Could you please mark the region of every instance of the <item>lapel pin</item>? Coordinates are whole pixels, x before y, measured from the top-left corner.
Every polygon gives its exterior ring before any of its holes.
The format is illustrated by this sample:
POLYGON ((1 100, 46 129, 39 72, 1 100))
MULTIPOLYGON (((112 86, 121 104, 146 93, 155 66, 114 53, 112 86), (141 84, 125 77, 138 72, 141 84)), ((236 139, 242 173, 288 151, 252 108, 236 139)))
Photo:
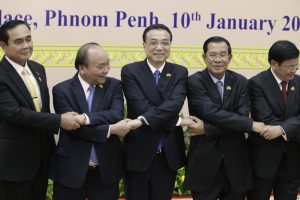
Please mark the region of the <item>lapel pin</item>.
POLYGON ((171 77, 171 73, 167 73, 166 76, 167 77, 171 77))
POLYGON ((231 90, 231 86, 226 86, 226 90, 231 90))
POLYGON ((99 88, 103 88, 103 85, 101 84, 100 83, 99 88))
POLYGON ((292 85, 291 90, 294 91, 295 89, 294 85, 293 87, 292 85))

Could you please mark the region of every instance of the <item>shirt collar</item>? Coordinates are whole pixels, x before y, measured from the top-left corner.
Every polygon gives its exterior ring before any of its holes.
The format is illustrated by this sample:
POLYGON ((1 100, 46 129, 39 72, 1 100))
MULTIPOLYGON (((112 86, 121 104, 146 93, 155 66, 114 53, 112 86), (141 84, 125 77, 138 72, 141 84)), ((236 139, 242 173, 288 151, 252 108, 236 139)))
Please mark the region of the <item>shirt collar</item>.
MULTIPOLYGON (((271 66, 271 72, 275 79, 279 86, 280 85, 281 85, 282 80, 277 77, 272 68, 271 66)), ((287 83, 290 81, 286 81, 287 83)))
POLYGON ((215 84, 218 82, 216 81, 221 81, 224 86, 225 74, 224 72, 224 76, 220 79, 218 79, 215 77, 210 73, 209 74, 215 84))
POLYGON ((78 73, 78 77, 79 81, 81 84, 85 93, 87 92, 89 87, 90 87, 90 84, 83 79, 80 74, 81 73, 78 73))
POLYGON ((152 71, 152 73, 153 75, 155 71, 158 70, 160 71, 161 74, 166 63, 165 61, 157 70, 153 65, 152 66, 148 59, 147 58, 147 62, 149 66, 151 71, 152 71))
POLYGON ((13 61, 6 56, 5 57, 7 60, 13 67, 15 69, 19 75, 21 75, 24 68, 25 67, 30 74, 32 74, 27 62, 27 60, 24 67, 13 61))

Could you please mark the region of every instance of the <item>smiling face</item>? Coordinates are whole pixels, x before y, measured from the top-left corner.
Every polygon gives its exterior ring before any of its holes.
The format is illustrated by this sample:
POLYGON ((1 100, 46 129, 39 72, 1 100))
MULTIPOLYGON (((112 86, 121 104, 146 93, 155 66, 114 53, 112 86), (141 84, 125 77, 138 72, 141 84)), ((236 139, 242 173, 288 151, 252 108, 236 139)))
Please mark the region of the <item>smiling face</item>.
POLYGON ((31 36, 31 33, 27 26, 23 24, 21 24, 7 31, 8 36, 9 36, 7 44, 3 42, 1 42, 1 47, 8 58, 22 66, 24 66, 26 62, 30 57, 32 55, 33 49, 33 44, 31 36))
POLYGON ((100 47, 93 47, 88 50, 88 60, 87 65, 80 65, 79 68, 79 72, 82 78, 87 82, 92 85, 100 85, 104 83, 107 75, 110 69, 109 61, 110 61, 108 56, 106 52, 100 47))
POLYGON ((170 53, 170 46, 171 44, 170 35, 166 30, 160 29, 154 29, 147 32, 146 36, 146 40, 143 44, 145 52, 146 55, 149 62, 156 68, 160 67, 166 60, 169 57, 170 53))
POLYGON ((226 43, 224 42, 210 42, 207 47, 207 53, 202 55, 205 62, 208 70, 210 73, 210 74, 219 79, 221 79, 223 77, 226 70, 231 60, 231 56, 228 51, 228 47, 226 43))

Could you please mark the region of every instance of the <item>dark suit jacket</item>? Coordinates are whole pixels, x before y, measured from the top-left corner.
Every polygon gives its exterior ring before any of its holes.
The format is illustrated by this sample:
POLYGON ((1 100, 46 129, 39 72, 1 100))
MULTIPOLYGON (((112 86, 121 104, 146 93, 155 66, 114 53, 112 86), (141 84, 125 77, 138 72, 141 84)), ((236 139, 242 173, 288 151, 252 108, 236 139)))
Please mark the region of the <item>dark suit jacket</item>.
POLYGON ((44 173, 47 174, 50 157, 55 145, 53 134, 58 132, 60 121, 60 115, 52 114, 49 113, 49 96, 45 71, 43 66, 33 61, 28 61, 28 65, 36 79, 39 85, 40 89, 42 104, 42 108, 41 112, 36 112, 31 96, 25 84, 22 79, 4 56, 0 63, 0 160, 0 181, 25 181, 32 180, 37 173, 42 163, 44 173))
POLYGON ((93 99, 92 112, 88 112, 88 107, 85 95, 82 87, 79 81, 77 73, 73 78, 60 83, 53 88, 54 108, 57 113, 63 113, 73 111, 80 113, 86 113, 90 120, 90 125, 81 127, 75 131, 69 131, 61 130, 59 140, 50 170, 52 177, 54 181, 71 188, 80 188, 83 184, 87 174, 92 144, 94 145, 99 163, 99 169, 103 183, 109 185, 117 182, 121 179, 123 165, 122 154, 122 148, 121 143, 117 135, 111 134, 108 139, 107 136, 109 125, 117 122, 123 119, 123 110, 124 106, 123 95, 121 86, 121 82, 116 79, 107 77, 103 87, 96 87, 93 99))
POLYGON ((275 174, 284 151, 286 148, 287 154, 287 170, 289 175, 295 178, 300 175, 300 146, 296 141, 300 131, 300 123, 299 119, 300 109, 300 77, 296 74, 293 80, 289 81, 288 88, 288 101, 286 107, 281 92, 281 91, 270 69, 268 69, 251 78, 249 82, 250 86, 251 104, 251 115, 254 120, 263 122, 269 125, 281 125, 285 131, 288 140, 287 144, 282 136, 270 141, 266 140, 258 134, 254 133, 250 135, 250 140, 254 172, 256 176, 263 178, 269 178, 275 174))
POLYGON ((137 129, 129 132, 126 136, 124 140, 126 163, 126 170, 145 171, 151 166, 156 153, 160 138, 164 138, 164 150, 168 164, 173 171, 185 165, 185 150, 182 127, 176 125, 179 117, 179 113, 183 105, 186 95, 186 87, 187 71, 184 67, 171 63, 167 62, 161 74, 158 87, 156 85, 154 76, 149 67, 146 60, 130 64, 123 67, 121 73, 122 83, 124 92, 127 102, 128 114, 128 118, 134 119, 141 115, 145 117, 150 126, 144 125, 137 129))
POLYGON ((247 191, 251 186, 251 174, 250 161, 246 142, 244 132, 250 132, 252 128, 252 120, 248 117, 250 108, 249 101, 247 81, 244 77, 230 70, 226 70, 225 74, 223 104, 216 85, 210 76, 207 69, 206 69, 189 77, 188 82, 188 99, 190 115, 196 116, 204 121, 205 134, 191 137, 191 139, 188 156, 188 162, 186 170, 186 177, 184 186, 194 191, 201 191, 206 189, 214 180, 223 160, 229 180, 232 186, 234 191, 241 193, 247 191))

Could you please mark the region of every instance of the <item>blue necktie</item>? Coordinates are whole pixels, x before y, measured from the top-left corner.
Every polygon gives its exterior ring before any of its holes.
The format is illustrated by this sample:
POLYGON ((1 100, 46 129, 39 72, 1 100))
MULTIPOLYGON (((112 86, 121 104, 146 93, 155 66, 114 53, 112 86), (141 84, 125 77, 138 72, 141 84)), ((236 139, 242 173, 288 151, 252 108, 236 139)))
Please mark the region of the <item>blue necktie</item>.
POLYGON ((160 71, 158 70, 157 69, 154 73, 155 81, 156 85, 158 85, 160 76, 160 71))
MULTIPOLYGON (((92 103, 95 90, 95 87, 92 85, 90 85, 88 89, 89 93, 87 98, 87 102, 89 111, 90 113, 92 109, 92 103)), ((90 158, 91 161, 96 165, 98 165, 98 161, 94 147, 94 145, 92 145, 91 153, 90 158)))
MULTIPOLYGON (((160 76, 160 71, 158 70, 157 69, 154 73, 155 80, 156 86, 158 85, 160 76)), ((163 145, 163 141, 162 137, 159 141, 159 143, 157 148, 157 152, 161 152, 163 145)))

